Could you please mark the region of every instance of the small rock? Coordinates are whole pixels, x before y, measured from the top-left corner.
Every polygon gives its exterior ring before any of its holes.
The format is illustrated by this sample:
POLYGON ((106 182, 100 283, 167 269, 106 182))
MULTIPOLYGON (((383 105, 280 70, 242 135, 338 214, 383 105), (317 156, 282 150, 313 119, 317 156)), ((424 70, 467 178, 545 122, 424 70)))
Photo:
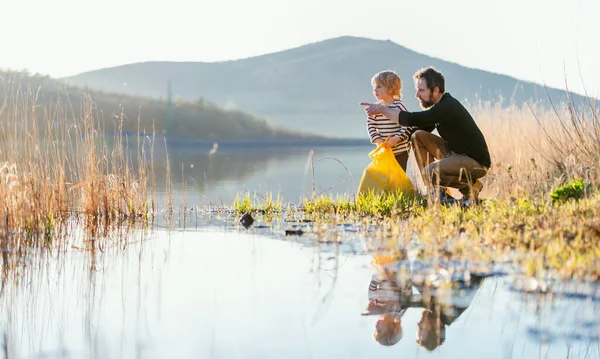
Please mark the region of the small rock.
POLYGON ((244 228, 248 229, 254 223, 254 219, 253 218, 249 212, 247 212, 243 214, 239 222, 244 228))
POLYGON ((289 229, 291 230, 285 230, 285 235, 288 236, 293 235, 297 235, 299 236, 303 234, 304 232, 304 231, 300 229, 296 230, 293 230, 289 229))

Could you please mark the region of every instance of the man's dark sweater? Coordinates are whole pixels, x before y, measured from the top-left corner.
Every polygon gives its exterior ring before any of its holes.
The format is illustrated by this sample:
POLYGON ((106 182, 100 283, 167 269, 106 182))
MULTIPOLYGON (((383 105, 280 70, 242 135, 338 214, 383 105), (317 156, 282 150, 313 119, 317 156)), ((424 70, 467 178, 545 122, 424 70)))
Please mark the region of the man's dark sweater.
POLYGON ((411 112, 401 111, 399 115, 399 124, 405 126, 415 126, 419 128, 426 128, 435 125, 440 135, 447 143, 450 150, 458 154, 463 154, 472 158, 482 165, 489 168, 491 165, 491 161, 487 145, 483 135, 470 114, 459 101, 452 97, 449 93, 445 93, 442 97, 439 102, 429 109, 421 112, 411 112))

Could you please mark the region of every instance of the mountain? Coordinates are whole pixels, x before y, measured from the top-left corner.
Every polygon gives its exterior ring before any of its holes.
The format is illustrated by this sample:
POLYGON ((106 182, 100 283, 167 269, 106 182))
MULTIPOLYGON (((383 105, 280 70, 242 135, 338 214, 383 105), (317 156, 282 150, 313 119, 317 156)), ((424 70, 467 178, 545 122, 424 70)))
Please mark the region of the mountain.
MULTIPOLYGON (((0 72, 0 115, 2 111, 2 103, 16 104, 15 108, 21 108, 21 103, 35 100, 36 105, 43 106, 53 118, 58 115, 69 119, 78 118, 89 110, 93 111, 94 116, 106 133, 121 131, 127 134, 150 133, 183 139, 221 139, 226 141, 248 143, 265 140, 288 143, 321 142, 327 141, 322 135, 290 130, 273 125, 264 119, 240 110, 229 110, 221 108, 207 101, 186 102, 181 100, 169 105, 164 100, 134 95, 108 93, 97 90, 90 91, 74 86, 66 86, 61 82, 48 77, 15 72, 0 72), (87 101, 88 97, 92 101, 92 105, 87 101), (138 129, 138 116, 141 120, 138 129)), ((39 118, 40 129, 46 128, 45 118, 39 118)))
MULTIPOLYGON (((417 53, 393 42, 353 37, 340 37, 270 54, 238 60, 212 63, 192 62, 143 62, 102 69, 65 78, 68 83, 102 90, 158 97, 165 97, 169 79, 178 98, 193 101, 203 98, 229 108, 240 108, 265 118, 276 124, 298 130, 308 130, 325 135, 344 137, 366 137, 364 115, 357 103, 373 100, 370 79, 376 72, 387 69, 395 70, 403 81, 403 99, 410 110, 416 111, 420 109, 414 96, 413 73, 422 67, 433 66, 444 73, 448 90, 457 99, 470 102, 485 101, 502 101, 507 104, 521 105, 526 101, 543 101, 548 99, 545 87, 507 76, 464 67, 457 64, 417 53)), ((550 98, 559 102, 565 100, 565 91, 548 88, 550 98)))

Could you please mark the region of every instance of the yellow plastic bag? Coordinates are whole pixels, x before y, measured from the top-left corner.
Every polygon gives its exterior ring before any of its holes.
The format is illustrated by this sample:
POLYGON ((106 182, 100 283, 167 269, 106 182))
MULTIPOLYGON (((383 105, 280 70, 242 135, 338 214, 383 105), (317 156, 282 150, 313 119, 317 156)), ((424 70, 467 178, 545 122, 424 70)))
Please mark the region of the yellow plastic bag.
POLYGON ((409 194, 414 194, 414 185, 410 179, 396 160, 392 151, 384 142, 368 154, 372 161, 364 171, 360 183, 358 190, 358 196, 365 194, 371 191, 376 193, 400 191, 405 191, 409 194))

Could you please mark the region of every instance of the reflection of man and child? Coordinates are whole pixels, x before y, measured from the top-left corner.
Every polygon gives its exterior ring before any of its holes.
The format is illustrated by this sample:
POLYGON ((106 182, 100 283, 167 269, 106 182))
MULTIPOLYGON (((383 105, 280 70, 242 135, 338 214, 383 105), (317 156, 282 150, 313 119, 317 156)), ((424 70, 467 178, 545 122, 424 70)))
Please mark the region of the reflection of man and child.
POLYGON ((393 258, 386 256, 375 256, 374 264, 378 272, 373 275, 368 290, 369 303, 363 315, 379 315, 373 336, 377 343, 387 346, 395 345, 403 337, 402 318, 408 308, 423 308, 422 314, 417 327, 416 343, 430 352, 444 343, 446 336, 446 327, 450 325, 467 309, 481 285, 483 281, 483 277, 471 275, 459 267, 451 268, 439 265, 428 268, 420 268, 418 272, 413 270, 415 264, 408 261, 405 255, 393 258))
POLYGON ((409 112, 401 100, 402 81, 394 71, 381 71, 372 78, 373 93, 378 103, 362 103, 368 116, 367 128, 370 139, 373 144, 390 147, 399 165, 406 171, 410 148, 414 148, 415 158, 423 180, 428 189, 432 199, 443 204, 459 203, 466 207, 476 203, 483 185, 479 179, 486 175, 491 165, 490 156, 485 138, 472 117, 462 104, 447 92, 445 86, 445 77, 436 69, 429 67, 418 71, 414 76, 416 91, 415 95, 424 111, 418 112, 409 112), (459 202, 449 195, 448 187, 456 188, 461 192, 462 197, 459 202), (431 133, 436 128, 439 136, 431 133))

